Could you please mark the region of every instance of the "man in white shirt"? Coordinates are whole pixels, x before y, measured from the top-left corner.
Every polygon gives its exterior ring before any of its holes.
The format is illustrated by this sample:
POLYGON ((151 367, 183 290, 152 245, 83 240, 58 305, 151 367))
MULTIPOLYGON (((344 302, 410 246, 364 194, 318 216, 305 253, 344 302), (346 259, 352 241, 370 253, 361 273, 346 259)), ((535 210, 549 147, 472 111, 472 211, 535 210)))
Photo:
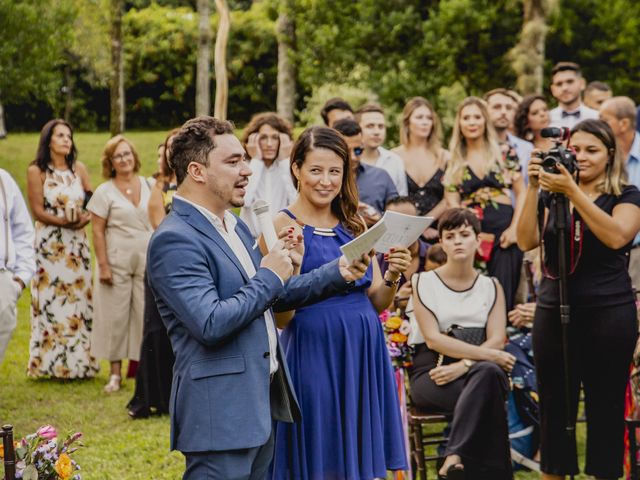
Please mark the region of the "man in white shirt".
POLYGON ((518 137, 510 132, 509 129, 513 122, 518 101, 513 92, 503 88, 497 88, 486 93, 483 97, 487 103, 490 119, 498 137, 499 144, 508 151, 512 149, 517 156, 523 172, 525 172, 534 147, 532 143, 518 137))
POLYGON ((571 129, 582 120, 589 119, 598 119, 599 115, 598 111, 590 108, 583 104, 581 97, 586 85, 579 65, 572 62, 558 62, 552 70, 552 80, 550 88, 552 95, 558 101, 558 106, 549 112, 551 126, 556 127, 565 127, 571 129))
POLYGON ((356 119, 361 127, 362 133, 363 152, 359 158, 360 162, 380 168, 384 169, 390 176, 395 186, 399 196, 407 196, 408 192, 407 180, 403 162, 397 154, 382 147, 386 137, 386 123, 384 111, 379 105, 371 104, 365 104, 356 113, 356 119))
POLYGON ((586 106, 595 110, 600 110, 600 108, 604 102, 612 97, 612 90, 606 83, 598 81, 591 81, 586 87, 583 98, 583 102, 586 106))
POLYGON ((28 283, 35 272, 34 231, 30 215, 18 186, 9 173, 0 168, 0 363, 2 362, 8 344, 17 322, 17 301, 22 291, 28 283))

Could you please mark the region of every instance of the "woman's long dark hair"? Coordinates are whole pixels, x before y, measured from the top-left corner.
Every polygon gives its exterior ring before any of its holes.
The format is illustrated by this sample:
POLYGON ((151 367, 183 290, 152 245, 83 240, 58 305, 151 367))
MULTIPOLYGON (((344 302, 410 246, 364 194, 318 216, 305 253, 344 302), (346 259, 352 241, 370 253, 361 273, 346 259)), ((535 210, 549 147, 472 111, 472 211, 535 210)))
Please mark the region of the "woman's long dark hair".
POLYGON ((294 163, 300 170, 309 152, 315 149, 326 149, 332 151, 343 160, 343 175, 340 193, 331 203, 331 209, 346 229, 356 236, 363 232, 365 228, 364 222, 357 212, 358 204, 358 193, 354 175, 351 171, 349 149, 343 137, 335 130, 327 127, 315 126, 305 130, 294 144, 292 151, 290 169, 294 185, 298 189, 298 180, 293 171, 294 163))
POLYGON ((65 160, 68 167, 71 171, 74 171, 75 163, 77 156, 77 151, 73 137, 73 129, 69 123, 62 119, 53 119, 45 124, 41 131, 38 147, 35 159, 32 161, 32 165, 37 165, 42 172, 52 172, 50 165, 51 162, 50 147, 51 138, 54 130, 57 125, 64 125, 71 131, 72 147, 70 153, 66 156, 65 160))

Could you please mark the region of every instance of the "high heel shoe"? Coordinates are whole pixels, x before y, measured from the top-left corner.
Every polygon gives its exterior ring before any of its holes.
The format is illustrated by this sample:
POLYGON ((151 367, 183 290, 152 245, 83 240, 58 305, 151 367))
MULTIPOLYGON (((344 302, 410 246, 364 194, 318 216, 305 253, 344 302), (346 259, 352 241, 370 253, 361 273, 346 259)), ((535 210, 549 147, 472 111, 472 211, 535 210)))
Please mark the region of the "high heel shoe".
POLYGON ((121 387, 121 376, 119 375, 112 374, 109 379, 109 382, 105 385, 104 390, 105 393, 113 393, 119 391, 121 387))

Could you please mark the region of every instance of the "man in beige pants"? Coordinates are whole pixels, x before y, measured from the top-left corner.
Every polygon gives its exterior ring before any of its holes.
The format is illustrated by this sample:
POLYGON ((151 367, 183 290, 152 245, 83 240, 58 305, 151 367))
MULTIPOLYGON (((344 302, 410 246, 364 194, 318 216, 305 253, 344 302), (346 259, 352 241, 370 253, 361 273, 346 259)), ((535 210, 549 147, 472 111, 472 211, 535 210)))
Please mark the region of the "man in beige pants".
POLYGON ((29 282, 35 271, 34 231, 30 215, 18 186, 9 173, 0 168, 0 362, 1 364, 12 333, 17 323, 17 301, 22 291, 29 282))

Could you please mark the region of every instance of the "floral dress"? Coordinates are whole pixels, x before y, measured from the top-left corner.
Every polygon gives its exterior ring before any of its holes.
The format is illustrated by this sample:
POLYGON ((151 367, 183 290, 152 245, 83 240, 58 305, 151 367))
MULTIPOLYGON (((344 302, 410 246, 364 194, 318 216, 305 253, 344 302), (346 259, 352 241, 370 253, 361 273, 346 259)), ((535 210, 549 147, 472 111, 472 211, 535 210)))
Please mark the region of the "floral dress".
MULTIPOLYGON (((514 206, 496 202, 496 198, 504 195, 510 197, 513 184, 521 174, 521 169, 514 151, 511 149, 503 152, 503 161, 493 164, 481 179, 468 165, 465 164, 460 183, 445 186, 446 190, 459 193, 461 200, 461 205, 474 211, 481 221, 481 232, 490 236, 491 240, 487 240, 489 252, 484 252, 487 257, 476 265, 482 271, 490 276, 497 278, 504 289, 508 312, 514 307, 515 297, 519 282, 523 254, 515 244, 503 249, 499 244, 502 233, 510 226, 514 213, 514 206)), ((481 249, 486 248, 481 245, 481 249)))
MULTIPOLYGON (((76 230, 36 222, 36 272, 31 285, 31 334, 29 352, 28 375, 34 377, 47 376, 66 379, 94 377, 99 368, 97 362, 90 354, 90 336, 92 320, 91 257, 85 229, 76 230)), ((55 170, 46 172, 43 188, 44 203, 46 211, 59 217, 65 217, 65 209, 72 201, 81 209, 85 195, 81 179, 70 170, 55 170)))

